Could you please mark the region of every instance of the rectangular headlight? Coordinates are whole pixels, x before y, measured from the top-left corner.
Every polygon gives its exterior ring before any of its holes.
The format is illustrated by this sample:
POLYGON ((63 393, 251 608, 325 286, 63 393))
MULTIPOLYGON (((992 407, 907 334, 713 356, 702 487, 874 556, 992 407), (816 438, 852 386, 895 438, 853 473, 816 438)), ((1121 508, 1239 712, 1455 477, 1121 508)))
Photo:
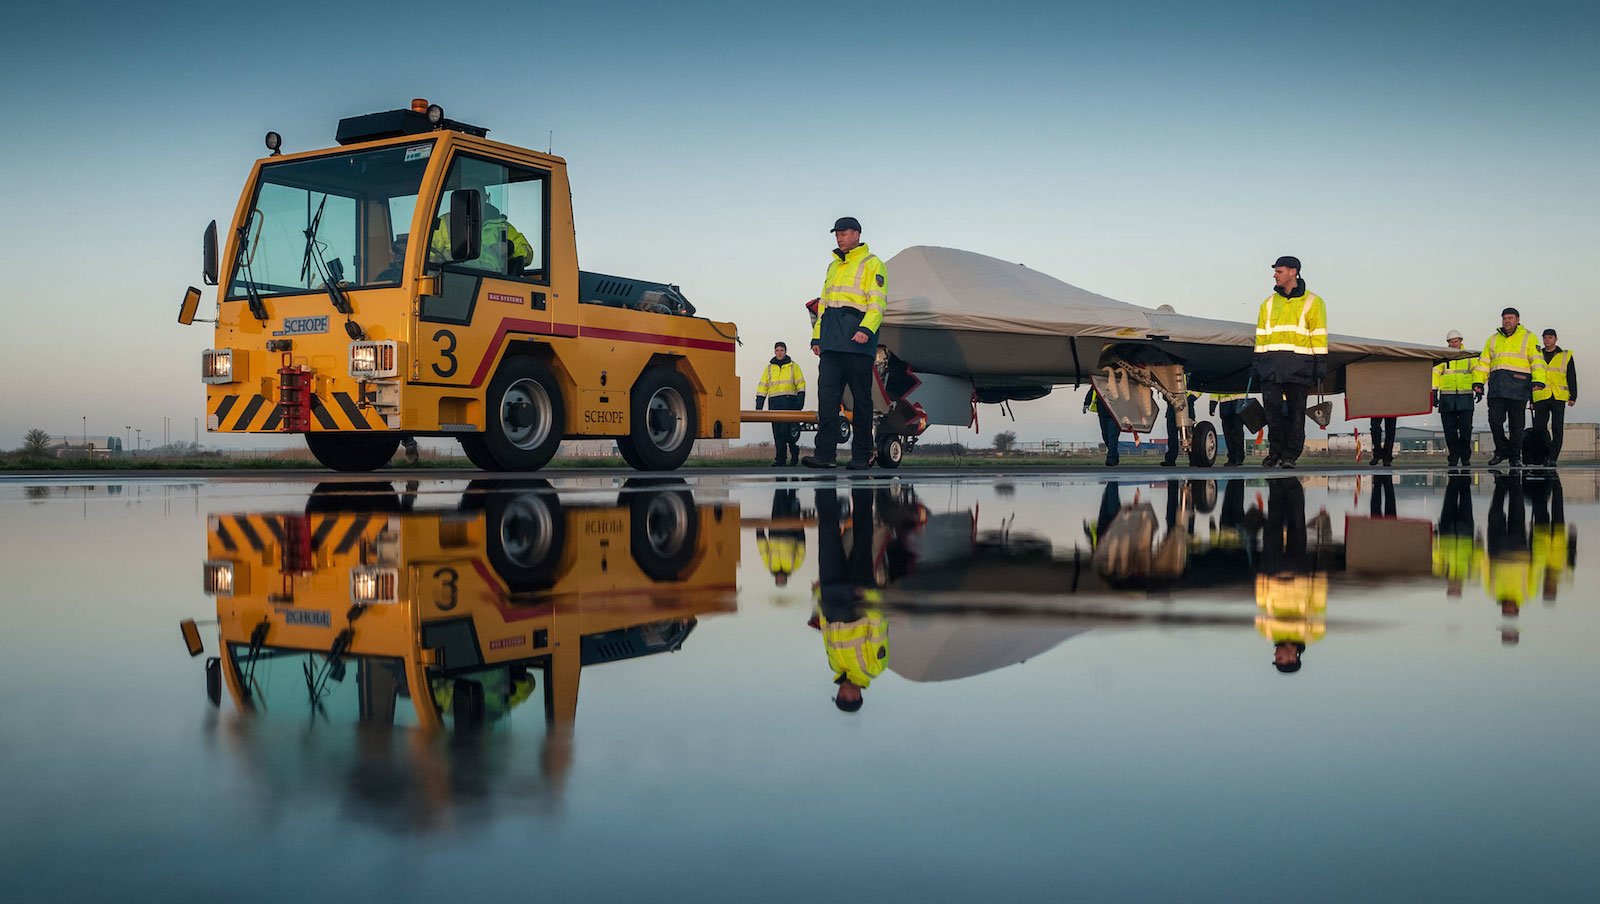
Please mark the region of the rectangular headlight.
MULTIPOLYGON (((206 349, 202 355, 202 381, 207 384, 228 384, 242 381, 243 375, 235 365, 234 349, 206 349)), ((238 363, 242 365, 242 355, 238 363)))
POLYGON ((391 568, 367 567, 357 567, 350 570, 350 596, 353 603, 359 605, 382 605, 393 604, 398 601, 398 570, 391 568))
POLYGON ((349 371, 351 376, 360 379, 388 378, 398 376, 398 354, 397 343, 391 339, 382 341, 363 341, 350 343, 349 371))
POLYGON ((234 568, 232 562, 224 561, 206 561, 203 566, 203 589, 205 594, 211 596, 232 596, 234 589, 234 568))

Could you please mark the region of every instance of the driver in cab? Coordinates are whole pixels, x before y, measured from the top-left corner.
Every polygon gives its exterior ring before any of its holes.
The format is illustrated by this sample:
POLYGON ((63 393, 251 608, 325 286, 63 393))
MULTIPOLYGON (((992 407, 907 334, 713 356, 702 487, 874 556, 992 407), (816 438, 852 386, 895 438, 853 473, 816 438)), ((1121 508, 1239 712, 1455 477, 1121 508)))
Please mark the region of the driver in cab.
MULTIPOLYGON (((534 257, 529 241, 490 200, 488 191, 479 190, 482 197, 482 228, 481 249, 478 257, 470 261, 458 262, 471 267, 508 275, 520 275, 534 257)), ((429 262, 438 263, 448 260, 450 251, 449 216, 444 211, 434 222, 429 251, 429 262)))

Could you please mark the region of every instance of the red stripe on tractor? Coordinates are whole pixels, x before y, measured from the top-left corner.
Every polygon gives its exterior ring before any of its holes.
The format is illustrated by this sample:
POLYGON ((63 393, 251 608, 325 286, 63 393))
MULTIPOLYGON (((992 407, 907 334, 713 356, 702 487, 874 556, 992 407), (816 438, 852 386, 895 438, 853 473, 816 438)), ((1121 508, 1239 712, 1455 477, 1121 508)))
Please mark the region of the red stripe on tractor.
POLYGON ((516 332, 549 335, 571 338, 581 335, 586 337, 728 352, 734 352, 734 343, 689 338, 658 334, 590 327, 579 328, 577 324, 549 323, 523 320, 507 319, 501 322, 469 385, 475 387, 482 384, 509 332, 516 332))
POLYGON ((589 337, 622 341, 658 344, 670 346, 728 352, 734 351, 733 343, 720 341, 695 339, 675 336, 591 327, 583 327, 580 334, 585 337, 589 337))

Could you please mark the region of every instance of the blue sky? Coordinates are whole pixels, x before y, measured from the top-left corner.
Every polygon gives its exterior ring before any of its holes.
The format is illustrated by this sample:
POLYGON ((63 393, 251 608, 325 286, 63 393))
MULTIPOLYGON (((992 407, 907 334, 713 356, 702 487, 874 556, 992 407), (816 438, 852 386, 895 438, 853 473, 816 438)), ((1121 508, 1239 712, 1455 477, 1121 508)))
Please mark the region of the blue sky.
MULTIPOLYGON (((0 295, 11 318, 1 358, 0 447, 15 447, 28 427, 107 435, 131 424, 159 437, 164 416, 187 426, 204 411, 196 361, 211 332, 172 322, 184 286, 199 282, 199 232, 212 217, 225 222, 268 128, 294 150, 331 145, 337 119, 427 97, 506 142, 552 148, 569 161, 583 268, 678 282, 703 312, 741 325, 740 371, 751 388, 774 337, 799 343, 806 328, 800 304, 817 293, 836 215, 858 215, 881 257, 918 243, 960 247, 1016 261, 1113 298, 1247 321, 1268 289, 1267 266, 1279 253, 1299 254, 1337 332, 1432 342, 1454 327, 1481 342, 1505 304, 1519 305, 1530 328, 1557 327, 1583 364, 1600 345, 1587 269, 1600 245, 1600 13, 1583 4, 1175 4, 860 4, 767 11, 751 4, 287 4, 264 6, 66 4, 11 14, 0 65, 8 122, 0 133, 0 247, 6 272, 0 295)), ((1022 439, 1095 437, 1072 392, 1017 406, 1022 439)), ((1588 391, 1572 417, 1600 420, 1600 394, 1588 391)), ((985 408, 980 442, 1002 426, 997 409, 985 408)))

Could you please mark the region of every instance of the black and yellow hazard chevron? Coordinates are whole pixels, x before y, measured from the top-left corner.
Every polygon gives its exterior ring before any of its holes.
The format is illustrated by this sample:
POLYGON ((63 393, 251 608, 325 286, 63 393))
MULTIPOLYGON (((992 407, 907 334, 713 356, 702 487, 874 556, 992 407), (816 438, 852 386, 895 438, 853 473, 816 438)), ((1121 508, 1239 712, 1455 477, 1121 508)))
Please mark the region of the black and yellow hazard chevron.
MULTIPOLYGON (((216 419, 214 430, 221 432, 272 432, 282 429, 283 407, 258 393, 252 394, 224 394, 215 397, 209 414, 216 419)), ((314 428, 325 430, 363 430, 386 429, 382 418, 375 410, 359 408, 347 392, 333 392, 329 403, 316 394, 311 395, 311 416, 314 428)))
POLYGON ((262 514, 233 514, 216 517, 211 523, 213 553, 230 554, 252 552, 274 560, 286 550, 292 555, 303 545, 306 553, 344 555, 357 548, 361 542, 373 543, 388 524, 387 515, 367 513, 320 513, 307 516, 262 514))

